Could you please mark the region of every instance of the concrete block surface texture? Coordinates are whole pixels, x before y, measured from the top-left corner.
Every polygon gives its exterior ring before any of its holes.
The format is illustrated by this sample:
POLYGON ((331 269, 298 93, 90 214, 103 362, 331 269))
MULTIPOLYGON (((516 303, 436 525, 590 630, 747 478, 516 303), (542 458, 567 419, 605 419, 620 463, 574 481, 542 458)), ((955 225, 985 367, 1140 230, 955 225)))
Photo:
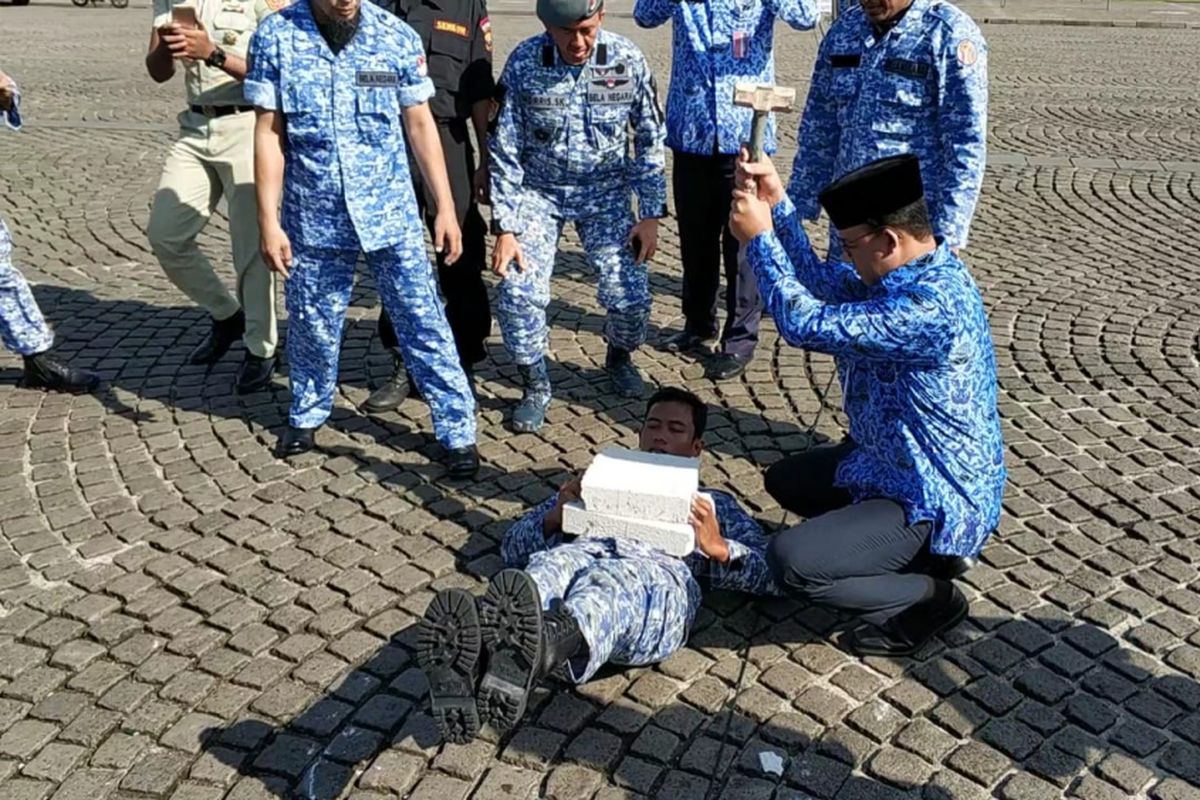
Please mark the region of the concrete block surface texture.
POLYGON ((635 519, 679 524, 687 522, 692 500, 699 487, 699 459, 611 448, 607 448, 596 456, 582 479, 581 492, 585 508, 590 512, 635 519))

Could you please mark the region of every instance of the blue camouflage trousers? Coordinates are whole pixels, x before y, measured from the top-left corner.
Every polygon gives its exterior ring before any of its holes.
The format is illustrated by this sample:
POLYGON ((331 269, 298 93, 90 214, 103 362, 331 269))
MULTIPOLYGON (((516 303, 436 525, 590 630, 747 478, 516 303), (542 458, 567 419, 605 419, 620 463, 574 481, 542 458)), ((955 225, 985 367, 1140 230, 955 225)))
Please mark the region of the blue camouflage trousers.
POLYGON ((11 237, 4 220, 0 217, 0 338, 6 348, 22 356, 29 356, 48 350, 53 343, 53 334, 47 325, 25 278, 14 266, 11 259, 12 247, 11 237))
POLYGON ((701 601, 701 589, 683 560, 666 557, 618 555, 612 540, 592 539, 566 543, 533 554, 525 570, 537 584, 544 610, 560 602, 576 619, 588 647, 586 664, 580 659, 567 664, 572 681, 584 684, 606 662, 636 667, 665 660, 684 645, 701 601))
MULTIPOLYGON (((500 284, 496 310, 505 345, 517 364, 534 364, 542 358, 548 347, 546 311, 550 298, 550 282, 559 241, 565 223, 571 220, 551 198, 534 189, 526 189, 521 206, 521 217, 529 222, 518 239, 523 253, 524 269, 509 264, 509 274, 500 284)), ((598 303, 608 311, 603 335, 616 348, 633 351, 645 341, 651 301, 647 266, 635 264, 633 251, 626 240, 635 220, 627 191, 625 200, 597 204, 585 214, 573 215, 574 223, 590 262, 597 273, 598 303)))
MULTIPOLYGON (((475 402, 457 353, 422 239, 414 237, 404 243, 364 254, 375 279, 382 302, 394 325, 404 362, 430 408, 437 439, 448 449, 476 443, 475 402)), ((289 422, 295 428, 314 428, 323 424, 332 412, 342 331, 359 251, 294 246, 291 273, 285 284, 286 307, 290 318, 287 345, 292 396, 289 422)))

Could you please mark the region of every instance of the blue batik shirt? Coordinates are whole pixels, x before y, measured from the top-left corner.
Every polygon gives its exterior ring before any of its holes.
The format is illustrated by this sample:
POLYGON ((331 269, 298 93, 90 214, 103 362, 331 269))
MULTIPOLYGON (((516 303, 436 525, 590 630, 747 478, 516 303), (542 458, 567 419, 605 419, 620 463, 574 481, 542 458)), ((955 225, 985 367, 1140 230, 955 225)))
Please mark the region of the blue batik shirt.
POLYGON ((942 241, 934 252, 887 274, 874 285, 863 284, 851 263, 825 264, 814 252, 793 205, 787 197, 772 210, 776 230, 757 236, 744 251, 754 270, 765 306, 787 343, 836 357, 854 450, 838 467, 835 483, 849 490, 856 501, 883 497, 903 505, 909 523, 932 522, 932 552, 946 555, 975 556, 999 521, 1006 473, 997 399, 996 362, 988 320, 979 291, 966 267, 942 241))
POLYGON ((918 155, 933 229, 953 247, 965 247, 986 164, 987 88, 987 46, 976 24, 957 7, 939 0, 915 0, 902 18, 878 39, 861 7, 848 8, 832 25, 820 47, 800 128, 789 193, 803 217, 814 219, 819 215, 818 194, 825 186, 846 173, 884 157, 910 152, 918 155))
POLYGON ((347 46, 335 56, 317 28, 309 2, 298 2, 264 19, 250 43, 250 66, 244 86, 245 97, 258 108, 282 112, 285 119, 285 171, 282 222, 293 243, 314 247, 377 250, 400 243, 412 235, 411 229, 420 222, 407 159, 401 117, 401 109, 428 101, 435 89, 428 77, 422 40, 407 24, 369 2, 361 6, 359 28, 347 46))
MULTIPOLYGON (((774 83, 773 36, 777 18, 797 30, 811 29, 820 18, 816 0, 636 0, 633 17, 640 27, 653 28, 673 20, 672 70, 667 105, 667 145, 675 150, 701 155, 734 154, 750 139, 752 109, 733 105, 734 88, 737 83, 774 83)), ((770 154, 776 149, 775 115, 771 115, 763 148, 770 154)))
POLYGON ((567 219, 611 209, 619 194, 626 202, 631 189, 638 201, 638 219, 666 216, 665 127, 654 79, 643 54, 629 39, 601 29, 589 61, 581 65, 565 64, 547 33, 524 40, 510 53, 499 82, 503 99, 489 143, 492 215, 497 230, 518 234, 523 231, 522 199, 526 190, 540 191, 551 198, 567 219))
MULTIPOLYGON (((614 553, 621 557, 653 559, 676 565, 682 562, 705 588, 738 591, 758 595, 781 596, 766 558, 769 541, 762 528, 729 493, 704 489, 713 499, 721 535, 726 541, 729 552, 728 563, 721 564, 695 552, 682 559, 667 555, 662 551, 631 539, 566 539, 582 543, 593 542, 600 552, 614 553)), ((565 540, 561 532, 546 536, 543 532, 543 522, 556 503, 557 497, 551 497, 513 524, 505 534, 501 544, 501 555, 506 565, 523 569, 534 552, 551 549, 565 540)))

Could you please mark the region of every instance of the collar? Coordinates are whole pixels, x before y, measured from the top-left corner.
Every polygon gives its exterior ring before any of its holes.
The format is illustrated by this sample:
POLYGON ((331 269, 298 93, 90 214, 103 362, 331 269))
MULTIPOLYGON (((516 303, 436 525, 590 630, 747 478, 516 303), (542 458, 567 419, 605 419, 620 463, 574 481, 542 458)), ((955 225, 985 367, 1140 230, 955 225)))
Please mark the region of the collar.
MULTIPOLYGON (((299 50, 315 51, 322 59, 333 62, 335 58, 318 27, 310 0, 296 0, 291 7, 295 9, 293 42, 299 50)), ((360 16, 358 30, 353 38, 341 52, 338 57, 348 53, 352 55, 361 48, 371 46, 375 36, 380 15, 388 14, 369 0, 363 0, 360 4, 360 16)))
POLYGON ((606 66, 611 58, 611 50, 608 38, 607 31, 602 28, 599 33, 592 53, 584 64, 574 65, 564 62, 560 53, 549 33, 542 33, 541 52, 540 64, 544 67, 558 66, 570 69, 590 65, 606 66))
POLYGON ((893 270, 882 277, 872 288, 877 291, 892 292, 910 284, 918 279, 930 268, 955 259, 944 239, 937 237, 937 246, 934 250, 919 257, 893 270))
POLYGON ((899 20, 882 34, 876 35, 875 27, 864 12, 862 18, 868 37, 875 41, 881 40, 892 34, 898 37, 917 26, 926 13, 936 0, 913 0, 909 7, 905 10, 899 20))

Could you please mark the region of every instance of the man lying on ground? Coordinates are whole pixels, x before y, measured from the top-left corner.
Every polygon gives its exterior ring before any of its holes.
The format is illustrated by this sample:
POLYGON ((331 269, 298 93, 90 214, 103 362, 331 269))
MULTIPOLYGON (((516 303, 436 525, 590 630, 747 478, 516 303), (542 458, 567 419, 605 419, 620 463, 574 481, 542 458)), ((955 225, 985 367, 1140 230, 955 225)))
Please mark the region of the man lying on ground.
MULTIPOLYGON (((663 661, 683 646, 699 608, 703 589, 726 589, 758 594, 777 594, 765 557, 768 540, 758 525, 728 493, 707 490, 714 504, 695 498, 690 519, 696 538, 696 552, 681 560, 634 540, 605 537, 562 541, 562 507, 580 497, 580 482, 577 478, 514 524, 505 534, 500 551, 509 568, 496 575, 481 600, 460 589, 441 590, 432 602, 418 628, 418 660, 429 678, 432 710, 443 738, 458 743, 471 740, 488 719, 500 730, 512 729, 523 716, 530 693, 548 674, 563 666, 570 681, 582 685, 605 663, 638 666, 663 661), (486 645, 486 672, 480 657, 486 645)), ((638 446, 642 451, 688 457, 700 456, 708 409, 697 396, 677 388, 663 388, 650 399, 638 446)))

